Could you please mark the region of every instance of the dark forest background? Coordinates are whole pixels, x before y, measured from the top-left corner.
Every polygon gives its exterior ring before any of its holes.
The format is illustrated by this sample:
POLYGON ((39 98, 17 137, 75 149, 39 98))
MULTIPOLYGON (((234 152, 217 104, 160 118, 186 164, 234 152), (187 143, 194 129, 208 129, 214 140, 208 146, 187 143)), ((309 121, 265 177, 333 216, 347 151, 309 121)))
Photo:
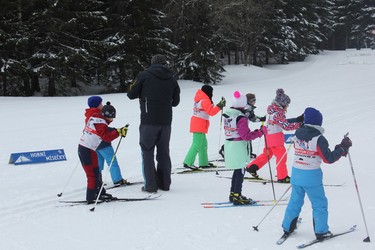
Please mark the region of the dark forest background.
POLYGON ((238 64, 262 66, 268 64, 284 64, 295 61, 302 61, 310 54, 316 54, 323 50, 336 50, 370 48, 375 49, 375 0, 229 0, 59 0, 0 0, 0 96, 29 96, 84 95, 90 87, 99 89, 101 93, 123 92, 138 73, 148 66, 152 55, 159 53, 167 56, 170 67, 179 79, 199 81, 206 84, 216 84, 222 79, 223 65, 238 64))

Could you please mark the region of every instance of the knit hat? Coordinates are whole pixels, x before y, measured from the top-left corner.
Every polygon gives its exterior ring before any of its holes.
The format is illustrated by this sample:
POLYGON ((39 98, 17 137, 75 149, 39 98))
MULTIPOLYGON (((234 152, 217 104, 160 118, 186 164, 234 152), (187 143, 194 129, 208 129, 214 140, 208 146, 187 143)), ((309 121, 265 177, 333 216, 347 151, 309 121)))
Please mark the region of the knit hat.
POLYGON ((160 54, 158 54, 154 55, 151 59, 151 64, 160 64, 165 65, 167 64, 167 60, 166 60, 165 56, 164 56, 160 54))
POLYGON ((102 102, 102 98, 99 96, 92 96, 88 98, 88 106, 91 108, 97 108, 102 102))
POLYGON ((277 89, 276 94, 275 102, 283 107, 285 107, 289 105, 291 101, 288 95, 285 94, 283 89, 279 88, 281 89, 277 89))
POLYGON ((110 102, 107 102, 106 105, 103 106, 102 111, 102 115, 107 118, 115 118, 116 116, 116 109, 112 106, 110 102))
POLYGON ((305 109, 304 114, 304 122, 305 124, 316 125, 321 126, 322 124, 323 119, 322 115, 320 111, 314 108, 310 107, 309 107, 305 109))
POLYGON ((211 100, 213 95, 213 90, 212 86, 208 85, 209 84, 204 84, 201 88, 202 92, 203 91, 211 100))
POLYGON ((239 91, 235 91, 233 95, 232 103, 232 107, 237 108, 244 108, 247 104, 247 100, 246 96, 241 94, 239 91))
POLYGON ((252 103, 256 101, 256 97, 255 94, 249 93, 247 94, 246 95, 247 99, 247 103, 250 105, 252 105, 252 103))

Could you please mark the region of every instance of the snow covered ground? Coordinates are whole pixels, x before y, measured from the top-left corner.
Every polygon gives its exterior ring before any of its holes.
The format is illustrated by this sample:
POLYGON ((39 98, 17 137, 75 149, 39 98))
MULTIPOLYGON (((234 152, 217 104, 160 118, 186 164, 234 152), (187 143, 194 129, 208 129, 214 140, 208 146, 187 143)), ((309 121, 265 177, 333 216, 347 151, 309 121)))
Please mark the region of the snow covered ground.
MULTIPOLYGON (((0 114, 2 118, 0 148, 0 249, 8 250, 127 249, 189 250, 228 249, 290 249, 313 238, 311 207, 307 199, 301 214, 302 221, 296 233, 279 247, 275 243, 282 233, 281 224, 286 206, 278 206, 261 222, 271 207, 243 207, 216 209, 204 209, 200 203, 210 201, 226 201, 229 193, 230 179, 217 178, 215 172, 186 175, 173 174, 171 190, 167 192, 159 191, 162 196, 156 200, 124 203, 118 202, 97 205, 95 212, 88 211, 91 206, 60 207, 57 196, 67 184, 61 199, 84 199, 86 178, 77 157, 77 145, 84 123, 83 113, 86 106, 87 96, 77 97, 0 97, 0 114), (44 164, 22 165, 16 166, 8 164, 10 153, 55 149, 63 148, 67 156, 67 161, 44 164), (252 230, 259 223, 259 232, 252 230)), ((218 102, 222 95, 229 101, 234 90, 256 93, 257 99, 256 115, 264 115, 268 104, 273 100, 277 88, 283 88, 292 100, 287 117, 299 116, 309 105, 322 111, 325 135, 333 149, 347 131, 354 144, 350 151, 370 237, 375 238, 375 200, 371 194, 375 189, 375 167, 372 157, 375 152, 374 134, 375 112, 375 50, 349 50, 337 52, 326 51, 318 55, 310 56, 305 62, 263 67, 227 66, 224 80, 214 88, 214 101, 218 102)), ((374 243, 362 243, 363 239, 367 236, 348 158, 344 158, 334 164, 323 166, 325 184, 345 184, 340 187, 325 187, 329 202, 329 223, 331 232, 338 232, 357 223, 358 231, 314 246, 310 249, 375 249, 374 243)), ((120 144, 118 156, 123 175, 130 181, 142 181, 140 149, 138 143, 139 110, 138 101, 131 101, 123 94, 102 95, 104 101, 111 101, 117 110, 117 117, 112 125, 117 128, 129 122, 130 126, 128 135, 120 144)), ((200 84, 189 81, 180 81, 181 91, 181 103, 174 111, 173 129, 170 149, 174 169, 180 167, 191 143, 192 137, 188 130, 194 95, 200 84)), ((216 160, 219 146, 223 143, 223 132, 220 128, 220 116, 212 117, 208 136, 210 157, 216 160)), ((243 194, 257 200, 273 199, 271 184, 252 183, 244 181, 243 194)), ((140 184, 112 190, 112 194, 119 197, 143 197, 140 184)), ((275 184, 276 197, 280 197, 287 188, 287 184, 275 184)), ((253 141, 254 152, 259 153, 264 146, 263 139, 253 141)), ((264 177, 269 177, 269 171, 267 166, 258 173, 264 177)), ((294 150, 291 149, 288 156, 289 168, 294 150)), ((230 176, 231 172, 220 172, 220 176, 230 176)), ((250 128, 254 129, 261 125, 252 123, 250 128)), ((272 159, 271 164, 274 172, 275 163, 272 159)), ((111 183, 109 175, 105 182, 111 183)), ((112 144, 117 147, 118 139, 112 144)))

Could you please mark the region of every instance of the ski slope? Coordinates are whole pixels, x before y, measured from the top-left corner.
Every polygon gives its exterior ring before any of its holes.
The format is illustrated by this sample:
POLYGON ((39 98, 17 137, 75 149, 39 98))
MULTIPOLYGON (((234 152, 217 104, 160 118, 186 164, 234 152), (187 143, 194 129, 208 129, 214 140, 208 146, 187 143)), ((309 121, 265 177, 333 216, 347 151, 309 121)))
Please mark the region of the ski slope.
MULTIPOLYGON (((63 207, 58 202, 57 194, 63 192, 61 199, 70 200, 80 200, 85 198, 86 177, 80 165, 77 154, 77 145, 84 123, 83 113, 86 106, 87 96, 74 97, 0 97, 0 114, 2 118, 0 148, 0 249, 9 250, 125 249, 130 250, 175 250, 214 250, 237 249, 243 250, 278 249, 291 249, 314 238, 310 203, 307 198, 301 214, 302 220, 297 231, 283 245, 277 246, 276 242, 282 234, 281 224, 286 206, 278 206, 262 221, 272 206, 213 209, 202 208, 201 202, 212 202, 227 201, 231 180, 217 177, 216 172, 182 175, 173 173, 171 190, 167 192, 159 191, 162 196, 155 200, 132 202, 117 202, 98 205, 93 213, 89 211, 90 206, 63 207), (10 153, 55 149, 65 149, 67 161, 17 166, 8 164, 10 153), (252 230, 258 224, 259 232, 252 230)), ((312 55, 304 62, 263 67, 227 66, 224 80, 214 87, 213 99, 216 104, 223 95, 230 102, 231 94, 235 91, 256 93, 257 99, 256 115, 265 115, 267 107, 273 99, 277 88, 283 88, 292 101, 286 116, 291 118, 302 114, 306 107, 314 107, 322 111, 325 134, 332 148, 341 141, 347 131, 354 144, 350 151, 370 237, 374 240, 375 228, 375 200, 371 194, 375 189, 375 167, 372 157, 375 152, 374 134, 375 112, 375 50, 348 50, 344 51, 325 51, 318 55, 312 55)), ((323 165, 325 184, 344 184, 340 187, 330 186, 325 187, 329 203, 329 225, 333 234, 357 224, 357 231, 310 247, 312 249, 375 249, 375 244, 361 242, 367 235, 348 158, 343 158, 332 165, 323 165)), ((130 123, 128 136, 122 140, 118 153, 118 159, 124 177, 131 181, 142 181, 140 149, 138 143, 139 109, 137 100, 131 101, 123 94, 102 95, 104 101, 111 101, 117 110, 117 117, 111 125, 117 127, 130 123)), ((179 81, 181 89, 181 103, 174 111, 170 149, 174 169, 180 167, 191 143, 192 135, 188 132, 194 94, 201 84, 190 81, 179 81)), ((210 158, 215 160, 224 138, 219 115, 211 118, 211 125, 208 136, 210 158)), ((243 194, 256 200, 273 199, 271 183, 264 184, 244 181, 243 194)), ((144 197, 139 184, 109 191, 115 196, 130 198, 144 197)), ((280 197, 289 186, 285 184, 275 184, 276 197, 280 197)), ((255 153, 260 153, 264 145, 262 138, 252 142, 255 153)), ((257 173, 269 179, 269 170, 267 166, 257 173)), ((289 170, 294 150, 290 149, 288 156, 289 170)), ((104 173, 105 183, 111 184, 110 177, 104 173)), ((231 176, 231 172, 218 172, 222 176, 231 176)), ((253 123, 249 126, 255 130, 261 125, 253 123)), ((275 163, 274 158, 270 163, 275 174, 275 163)), ((117 147, 118 139, 112 144, 117 147)))

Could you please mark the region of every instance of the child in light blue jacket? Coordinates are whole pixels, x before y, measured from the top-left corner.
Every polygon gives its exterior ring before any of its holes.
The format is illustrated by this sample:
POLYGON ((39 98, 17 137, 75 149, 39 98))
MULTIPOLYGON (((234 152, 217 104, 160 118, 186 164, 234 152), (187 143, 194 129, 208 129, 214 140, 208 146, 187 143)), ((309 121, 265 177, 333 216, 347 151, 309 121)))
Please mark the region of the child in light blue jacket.
POLYGON ((313 222, 315 234, 318 240, 322 239, 331 235, 328 225, 328 201, 326 197, 323 185, 323 173, 321 167, 323 161, 329 164, 333 163, 342 157, 347 155, 349 149, 352 145, 351 140, 346 136, 341 143, 337 145, 333 151, 330 150, 328 142, 323 135, 324 129, 321 127, 323 119, 322 114, 314 108, 306 108, 304 115, 304 126, 296 130, 296 138, 294 142, 295 152, 295 158, 293 164, 291 179, 292 189, 292 194, 283 219, 282 226, 285 235, 288 235, 295 230, 297 221, 304 202, 304 197, 306 193, 311 202, 313 211, 313 222))

